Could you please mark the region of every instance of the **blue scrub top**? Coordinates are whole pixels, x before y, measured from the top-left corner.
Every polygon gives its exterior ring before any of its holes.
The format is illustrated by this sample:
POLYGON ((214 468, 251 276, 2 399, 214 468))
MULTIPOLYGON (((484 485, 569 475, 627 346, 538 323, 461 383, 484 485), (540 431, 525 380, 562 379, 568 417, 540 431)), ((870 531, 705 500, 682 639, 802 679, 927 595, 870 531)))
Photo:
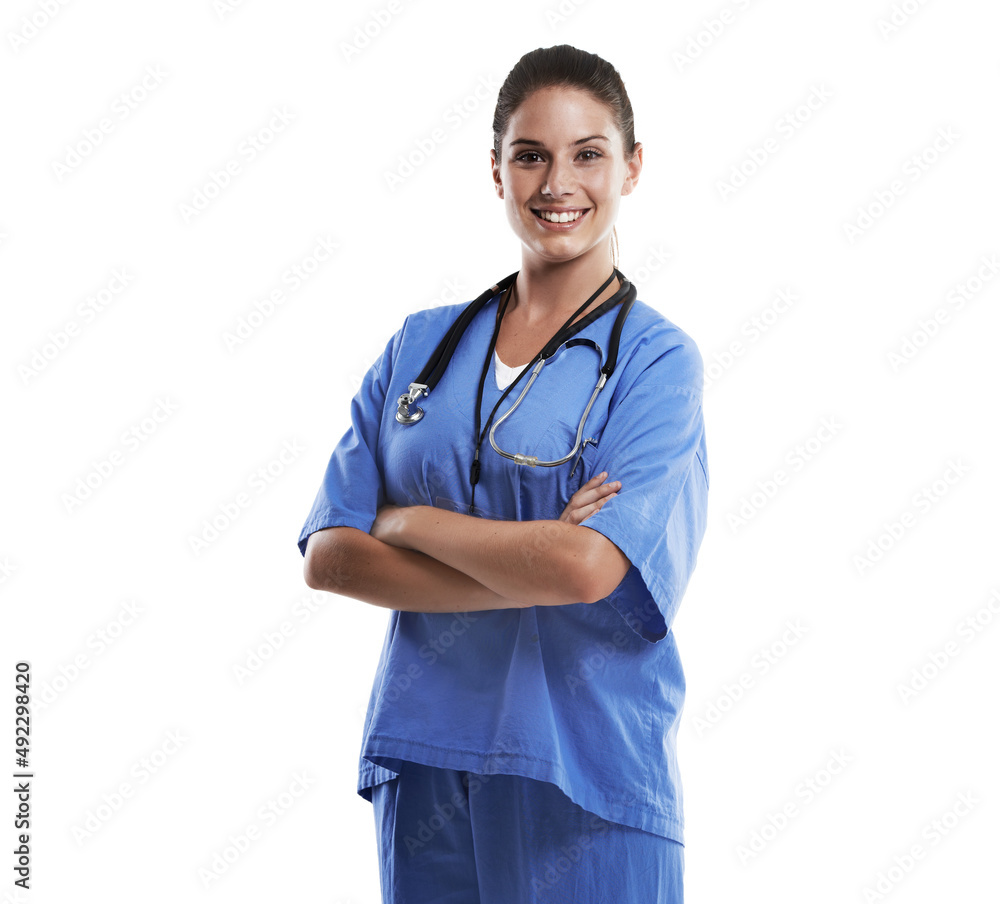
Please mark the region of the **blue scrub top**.
MULTIPOLYGON (((574 491, 601 470, 622 483, 620 492, 581 524, 606 536, 626 554, 632 565, 618 587, 601 602, 458 613, 391 612, 365 720, 357 792, 370 801, 372 787, 395 776, 403 760, 484 774, 514 774, 554 783, 577 804, 601 817, 683 842, 683 799, 675 743, 686 684, 671 625, 693 569, 706 524, 708 477, 702 406, 703 361, 693 340, 656 310, 638 299, 623 326, 617 366, 587 417, 581 466, 525 467, 501 457, 484 439, 475 515, 502 520, 557 519, 574 491)), ((395 422, 397 403, 465 304, 441 306, 410 314, 367 373, 351 405, 351 424, 337 445, 297 544, 303 555, 311 532, 344 525, 369 533, 380 505, 430 505, 468 513, 477 388, 495 324, 499 293, 472 320, 438 386, 418 402, 426 416, 411 427, 395 422)), ((602 361, 588 345, 563 348, 548 361, 515 413, 495 432, 499 447, 552 460, 568 454, 606 353, 618 305, 575 334, 593 339, 603 350, 602 361)), ((500 396, 491 362, 484 388, 482 425, 500 396)), ((508 410, 529 378, 526 374, 502 402, 496 417, 508 410)))

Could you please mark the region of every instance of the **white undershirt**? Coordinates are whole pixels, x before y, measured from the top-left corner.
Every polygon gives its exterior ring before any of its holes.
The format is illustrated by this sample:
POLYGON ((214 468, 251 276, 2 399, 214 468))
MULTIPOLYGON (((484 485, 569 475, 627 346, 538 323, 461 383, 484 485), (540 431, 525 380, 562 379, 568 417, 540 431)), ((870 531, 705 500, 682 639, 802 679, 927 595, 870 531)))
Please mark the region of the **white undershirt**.
POLYGON ((496 382, 498 389, 503 390, 514 380, 523 368, 523 364, 521 367, 510 367, 502 362, 495 349, 494 354, 494 359, 495 365, 494 369, 496 382))

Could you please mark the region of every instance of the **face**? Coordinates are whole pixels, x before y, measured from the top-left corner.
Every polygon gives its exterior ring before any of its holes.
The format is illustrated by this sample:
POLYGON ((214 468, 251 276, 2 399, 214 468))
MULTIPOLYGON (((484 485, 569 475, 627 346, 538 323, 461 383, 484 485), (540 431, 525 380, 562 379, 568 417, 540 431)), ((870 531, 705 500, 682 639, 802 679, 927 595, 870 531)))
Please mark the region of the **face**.
POLYGON ((632 192, 641 170, 642 148, 638 143, 632 161, 625 161, 622 136, 615 126, 611 110, 584 90, 564 87, 538 89, 526 98, 510 117, 501 145, 501 161, 491 149, 492 170, 497 194, 503 200, 510 225, 523 244, 525 258, 548 262, 568 261, 588 254, 601 256, 610 263, 610 239, 622 196, 632 192), (568 222, 550 222, 553 216, 568 222))

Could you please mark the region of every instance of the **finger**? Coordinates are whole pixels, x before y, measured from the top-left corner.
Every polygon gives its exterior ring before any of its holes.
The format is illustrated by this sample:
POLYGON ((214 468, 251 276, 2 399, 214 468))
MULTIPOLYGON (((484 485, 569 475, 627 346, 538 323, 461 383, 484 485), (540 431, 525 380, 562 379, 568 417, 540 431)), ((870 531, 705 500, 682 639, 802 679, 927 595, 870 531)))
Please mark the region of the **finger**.
POLYGON ((604 471, 595 475, 582 485, 580 489, 587 489, 592 488, 598 485, 608 476, 608 472, 604 471))
POLYGON ((590 503, 590 504, 577 508, 568 513, 566 520, 573 524, 578 525, 597 510, 596 503, 590 503))
POLYGON ((577 523, 581 523, 591 515, 601 510, 607 501, 617 495, 617 493, 611 493, 611 494, 600 499, 580 510, 582 516, 577 523))
POLYGON ((573 523, 577 524, 581 523, 601 509, 606 499, 602 499, 582 507, 573 513, 573 523))
POLYGON ((617 492, 621 487, 621 481, 611 481, 606 484, 597 483, 608 475, 606 471, 597 474, 573 493, 560 516, 560 520, 570 520, 574 523, 592 513, 592 511, 580 515, 581 508, 588 506, 599 500, 617 492))
POLYGON ((571 504, 588 504, 619 490, 622 487, 620 481, 614 481, 590 488, 583 488, 571 497, 571 504))

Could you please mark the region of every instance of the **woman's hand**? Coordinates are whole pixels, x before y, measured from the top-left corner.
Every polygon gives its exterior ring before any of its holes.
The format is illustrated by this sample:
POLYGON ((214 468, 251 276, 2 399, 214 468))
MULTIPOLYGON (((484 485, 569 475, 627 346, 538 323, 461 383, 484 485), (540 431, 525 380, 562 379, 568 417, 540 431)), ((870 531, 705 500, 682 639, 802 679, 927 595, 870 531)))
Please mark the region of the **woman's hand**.
POLYGON ((391 505, 385 505, 378 509, 376 518, 370 531, 370 535, 390 545, 402 548, 411 548, 406 541, 404 534, 406 507, 391 505))
POLYGON ((621 486, 621 481, 601 482, 608 476, 607 472, 601 472, 582 485, 570 499, 558 520, 578 525, 602 507, 606 501, 616 495, 621 486))

